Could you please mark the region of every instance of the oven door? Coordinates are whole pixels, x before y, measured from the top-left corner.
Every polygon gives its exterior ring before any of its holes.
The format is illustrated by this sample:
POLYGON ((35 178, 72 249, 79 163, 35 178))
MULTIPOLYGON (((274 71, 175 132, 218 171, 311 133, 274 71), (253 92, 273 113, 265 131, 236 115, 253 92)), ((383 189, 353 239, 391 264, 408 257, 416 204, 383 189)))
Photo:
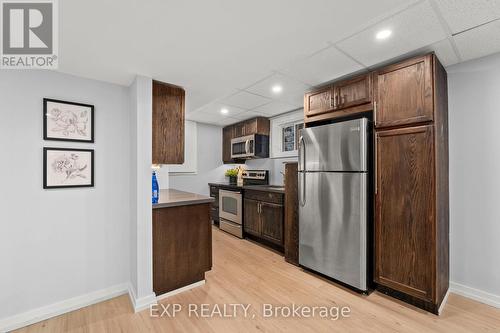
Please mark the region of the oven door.
POLYGON ((241 192, 221 190, 219 192, 219 217, 237 224, 242 225, 242 196, 241 192))
POLYGON ((255 135, 250 135, 248 136, 236 138, 231 140, 231 158, 247 158, 255 156, 255 135))

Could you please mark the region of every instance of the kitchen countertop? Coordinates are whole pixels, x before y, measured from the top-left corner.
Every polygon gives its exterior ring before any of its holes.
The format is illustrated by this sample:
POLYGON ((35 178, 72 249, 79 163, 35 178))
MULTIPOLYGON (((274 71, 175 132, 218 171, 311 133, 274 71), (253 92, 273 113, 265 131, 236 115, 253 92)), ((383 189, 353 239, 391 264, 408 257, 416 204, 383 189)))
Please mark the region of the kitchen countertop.
POLYGON ((152 207, 153 209, 174 207, 188 205, 192 205, 208 203, 212 203, 214 200, 214 198, 207 196, 197 194, 173 189, 163 189, 165 190, 160 190, 159 201, 157 204, 153 204, 152 207))
POLYGON ((285 193, 284 188, 284 186, 270 185, 249 185, 239 186, 235 184, 223 183, 209 183, 209 185, 213 186, 229 188, 236 189, 250 190, 254 190, 272 192, 284 194, 285 193))

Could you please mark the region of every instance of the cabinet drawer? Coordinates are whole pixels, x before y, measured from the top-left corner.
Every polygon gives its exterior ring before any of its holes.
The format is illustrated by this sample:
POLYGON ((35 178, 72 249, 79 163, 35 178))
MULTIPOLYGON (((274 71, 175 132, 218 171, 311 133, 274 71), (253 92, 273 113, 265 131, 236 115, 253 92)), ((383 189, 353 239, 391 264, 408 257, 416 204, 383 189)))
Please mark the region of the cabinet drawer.
POLYGON ((245 199, 249 199, 261 201, 278 204, 283 204, 284 202, 284 195, 280 193, 264 191, 252 190, 247 190, 244 194, 245 199))

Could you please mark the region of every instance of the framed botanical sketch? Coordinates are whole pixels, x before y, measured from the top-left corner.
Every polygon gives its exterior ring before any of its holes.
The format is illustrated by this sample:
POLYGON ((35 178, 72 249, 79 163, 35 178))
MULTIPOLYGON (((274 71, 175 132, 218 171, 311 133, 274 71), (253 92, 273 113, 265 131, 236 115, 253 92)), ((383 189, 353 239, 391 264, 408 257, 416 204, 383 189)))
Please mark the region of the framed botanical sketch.
POLYGON ((43 101, 43 132, 44 140, 72 141, 94 143, 94 106, 85 104, 49 99, 45 98, 43 101))
POLYGON ((61 188, 82 187, 94 187, 94 150, 86 149, 54 148, 43 148, 43 189, 61 188))

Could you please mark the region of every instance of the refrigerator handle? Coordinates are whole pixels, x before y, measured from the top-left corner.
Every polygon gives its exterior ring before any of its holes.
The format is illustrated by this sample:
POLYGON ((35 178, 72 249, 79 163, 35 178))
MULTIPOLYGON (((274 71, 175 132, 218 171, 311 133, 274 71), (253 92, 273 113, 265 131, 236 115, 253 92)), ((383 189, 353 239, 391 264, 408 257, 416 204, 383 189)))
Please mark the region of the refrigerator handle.
POLYGON ((305 143, 303 137, 304 136, 300 136, 299 141, 299 149, 298 153, 299 157, 299 171, 305 171, 305 143))
POLYGON ((302 135, 299 139, 299 185, 300 189, 299 194, 299 203, 301 207, 304 207, 306 202, 306 177, 305 170, 306 158, 305 143, 302 135))

